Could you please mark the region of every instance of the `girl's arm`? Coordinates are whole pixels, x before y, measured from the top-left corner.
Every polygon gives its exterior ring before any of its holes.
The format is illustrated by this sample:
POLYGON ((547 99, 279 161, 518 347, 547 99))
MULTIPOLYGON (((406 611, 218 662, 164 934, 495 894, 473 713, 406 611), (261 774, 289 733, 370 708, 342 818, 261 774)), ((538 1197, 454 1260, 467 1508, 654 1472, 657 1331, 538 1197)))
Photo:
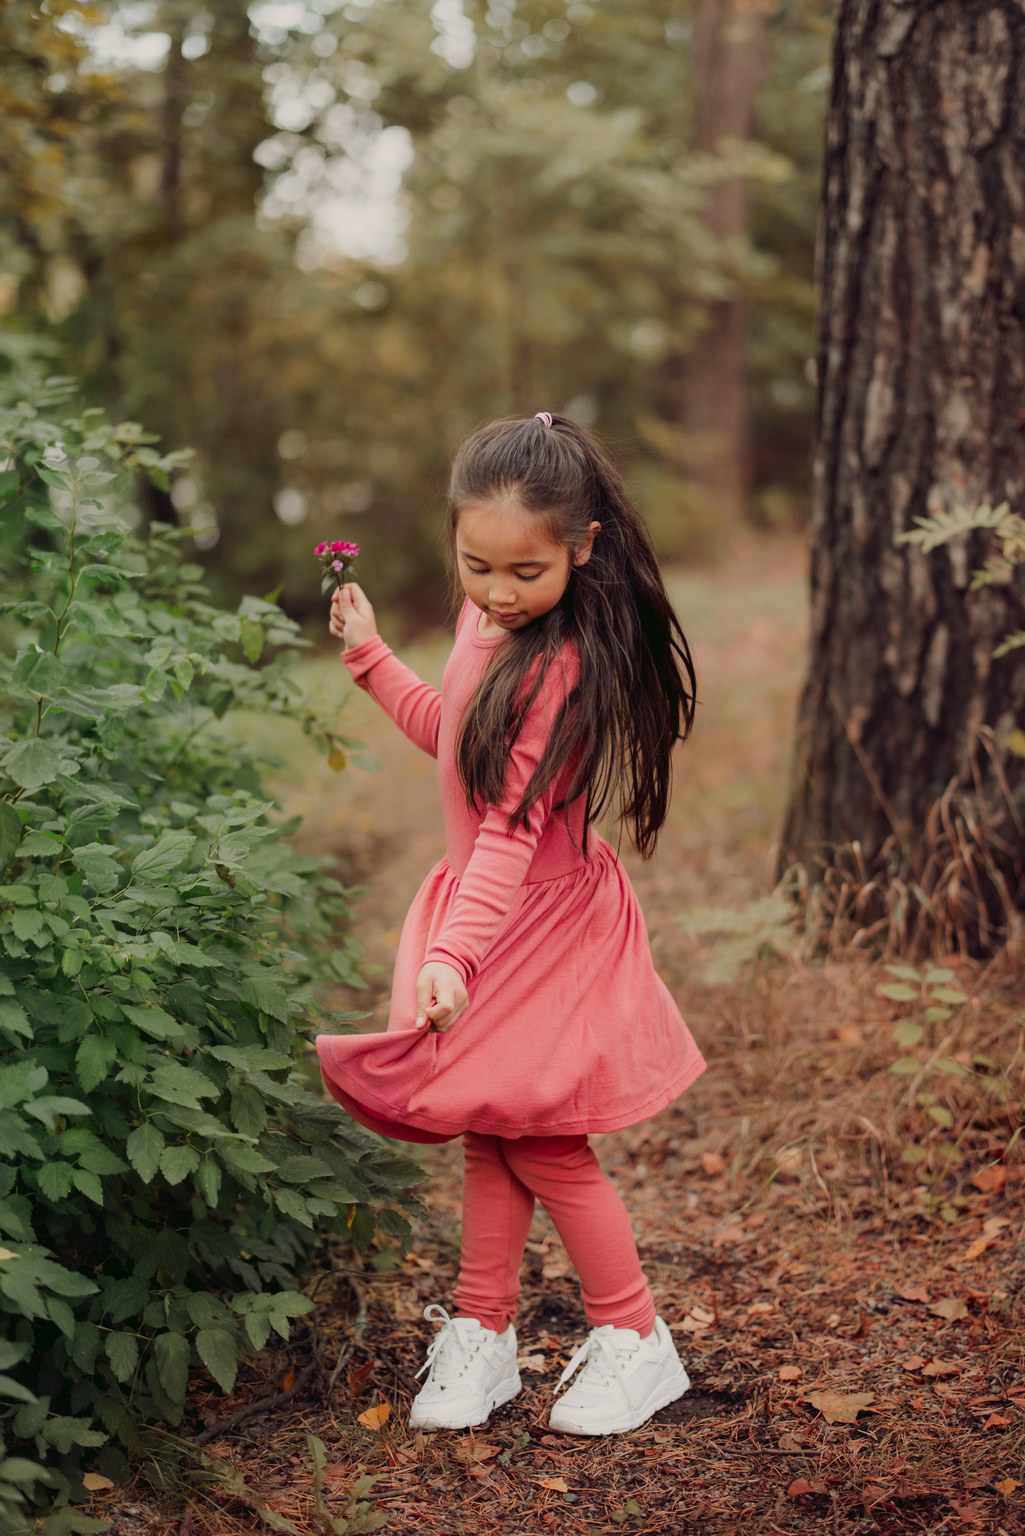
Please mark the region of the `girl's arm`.
POLYGON ((422 680, 398 659, 378 634, 372 605, 357 583, 347 583, 332 599, 329 631, 348 644, 341 656, 355 682, 379 703, 411 741, 431 756, 436 757, 441 706, 440 693, 422 680))
POLYGON ((432 757, 437 757, 441 696, 439 691, 423 681, 407 666, 398 659, 378 634, 354 648, 342 652, 341 657, 354 681, 381 705, 409 739, 432 757))
POLYGON ((424 957, 424 965, 436 961, 456 967, 466 984, 476 975, 522 885, 555 798, 554 780, 527 813, 528 826, 519 821, 511 833, 508 828, 509 811, 518 803, 546 747, 562 702, 574 683, 577 663, 567 651, 548 668, 544 685, 528 711, 527 717, 510 753, 501 802, 486 809, 476 841, 444 925, 424 957))

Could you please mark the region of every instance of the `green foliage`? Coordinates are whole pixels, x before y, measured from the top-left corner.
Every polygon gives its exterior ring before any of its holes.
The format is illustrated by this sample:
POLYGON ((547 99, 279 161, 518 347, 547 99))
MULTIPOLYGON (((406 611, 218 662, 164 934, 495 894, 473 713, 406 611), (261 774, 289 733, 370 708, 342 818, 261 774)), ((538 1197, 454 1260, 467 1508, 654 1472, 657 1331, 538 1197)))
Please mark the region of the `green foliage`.
MULTIPOLYGON (((231 713, 242 708, 299 720, 319 748, 336 756, 342 743, 321 708, 297 694, 291 678, 297 633, 274 603, 248 596, 234 613, 212 607, 174 529, 155 524, 143 538, 117 512, 140 469, 164 478, 176 464, 132 424, 111 425, 97 410, 72 415, 68 381, 31 379, 26 390, 0 384, 5 573, 18 596, 0 606, 0 624, 11 642, 0 661, 7 704, 0 737, 0 1366, 6 1460, 0 1463, 0 1511, 13 1531, 21 1504, 43 1495, 62 1506, 80 1494, 82 1460, 94 1458, 106 1476, 121 1473, 147 1419, 180 1423, 191 1371, 203 1371, 230 1393, 239 1363, 312 1306, 294 1284, 320 1233, 335 1231, 367 1245, 377 1228, 403 1240, 421 1171, 312 1092, 298 1066, 316 1022, 317 987, 335 976, 356 982, 357 944, 337 936, 349 914, 346 891, 317 860, 296 856, 262 784, 260 761, 231 734, 231 713)), ((101 1528, 60 1507, 40 1527, 47 1534, 101 1528)))
POLYGON ((323 1441, 313 1434, 308 1434, 307 1441, 312 1467, 312 1482, 315 1502, 314 1518, 326 1536, 361 1536, 378 1531, 388 1524, 387 1515, 376 1513, 363 1496, 369 1492, 378 1479, 370 1474, 359 1477, 352 1486, 343 1513, 339 1515, 332 1514, 325 1499, 324 1489, 326 1458, 326 1448, 323 1441))
MULTIPOLYGON (((981 530, 997 540, 999 551, 973 572, 970 590, 975 591, 985 586, 1006 582, 1012 577, 1016 567, 1025 563, 1025 518, 1012 512, 1007 501, 995 507, 986 502, 974 508, 960 504, 950 512, 938 511, 927 517, 915 517, 915 527, 897 537, 896 543, 918 545, 928 554, 958 538, 981 530)), ((1025 646, 1025 630, 1007 634, 992 651, 995 660, 1025 646)), ((1007 735, 1006 745, 1016 756, 1025 757, 1025 730, 1014 728, 1007 735)))
POLYGON ((1018 1094, 1013 1075, 1014 1062, 999 1064, 986 1056, 956 1053, 957 1021, 970 1001, 951 970, 941 967, 918 968, 900 963, 884 967, 894 979, 876 989, 882 997, 905 1006, 905 1015, 894 1024, 891 1037, 896 1054, 888 1069, 895 1076, 909 1078, 909 1105, 913 1110, 909 1137, 901 1151, 901 1162, 919 1169, 919 1199, 924 1209, 947 1222, 957 1221, 966 1198, 946 1188, 950 1173, 964 1162, 958 1123, 959 1104, 951 1096, 959 1084, 972 1104, 1012 1105, 1018 1094))
POLYGON ((755 899, 740 909, 710 908, 692 909, 680 915, 678 920, 687 932, 696 936, 721 936, 710 959, 703 966, 704 977, 711 985, 729 985, 754 960, 769 955, 787 956, 793 953, 795 942, 795 905, 783 883, 767 896, 755 899))

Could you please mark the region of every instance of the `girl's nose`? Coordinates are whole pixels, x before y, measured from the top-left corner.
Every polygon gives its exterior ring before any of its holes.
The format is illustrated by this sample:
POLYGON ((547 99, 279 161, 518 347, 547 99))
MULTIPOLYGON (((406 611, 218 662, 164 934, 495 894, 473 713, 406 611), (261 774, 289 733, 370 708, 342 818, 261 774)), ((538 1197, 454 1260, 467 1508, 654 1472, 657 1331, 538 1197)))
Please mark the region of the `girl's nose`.
POLYGON ((516 593, 510 588, 491 588, 488 595, 489 605, 501 608, 508 608, 516 601, 516 593))

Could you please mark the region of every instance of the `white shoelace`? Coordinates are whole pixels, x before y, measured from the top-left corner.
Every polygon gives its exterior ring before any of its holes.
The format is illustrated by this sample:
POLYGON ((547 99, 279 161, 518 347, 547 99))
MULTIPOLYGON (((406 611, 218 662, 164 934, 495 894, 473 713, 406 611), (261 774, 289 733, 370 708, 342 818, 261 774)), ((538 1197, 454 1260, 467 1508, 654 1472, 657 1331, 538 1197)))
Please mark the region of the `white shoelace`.
POLYGON ((446 1381, 455 1380, 464 1373, 473 1357, 479 1352, 482 1343, 479 1338, 470 1343, 464 1330, 456 1326, 459 1320, 451 1318, 446 1309, 438 1304, 429 1304, 422 1315, 430 1320, 440 1320, 445 1324, 429 1345, 424 1363, 413 1379, 419 1378, 426 1371, 430 1372, 428 1379, 429 1383, 444 1385, 446 1381))
MULTIPOLYGON (((581 1383, 590 1376, 595 1377, 600 1385, 619 1385, 631 1409, 637 1406, 629 1388, 622 1350, 617 1350, 604 1327, 591 1331, 584 1343, 577 1349, 560 1377, 556 1390, 564 1385, 582 1364, 585 1368, 581 1383)), ((627 1352, 631 1357, 636 1351, 631 1349, 627 1352)))

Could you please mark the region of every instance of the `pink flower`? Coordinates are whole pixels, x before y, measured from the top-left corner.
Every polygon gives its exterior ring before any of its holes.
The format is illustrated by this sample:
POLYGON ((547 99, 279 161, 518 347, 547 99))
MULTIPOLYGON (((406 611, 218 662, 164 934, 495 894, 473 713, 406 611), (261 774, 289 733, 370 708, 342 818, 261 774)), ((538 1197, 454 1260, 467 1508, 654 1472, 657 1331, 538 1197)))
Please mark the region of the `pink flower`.
POLYGON ((315 547, 314 552, 316 556, 322 556, 327 550, 328 546, 326 542, 321 542, 315 547))
POLYGON ((344 568, 342 561, 336 560, 331 563, 331 569, 335 571, 342 571, 344 568))

